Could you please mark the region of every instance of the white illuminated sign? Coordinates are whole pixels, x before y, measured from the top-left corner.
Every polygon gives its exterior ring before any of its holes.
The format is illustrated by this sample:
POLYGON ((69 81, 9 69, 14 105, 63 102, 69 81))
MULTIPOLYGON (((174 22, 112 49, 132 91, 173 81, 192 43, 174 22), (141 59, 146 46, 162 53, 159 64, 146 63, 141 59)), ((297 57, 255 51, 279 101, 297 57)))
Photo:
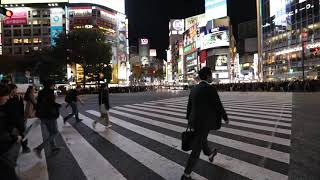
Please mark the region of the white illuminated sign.
POLYGON ((200 38, 202 38, 201 42, 200 47, 201 50, 208 49, 212 48, 217 47, 229 46, 229 39, 228 32, 226 31, 218 31, 220 32, 215 32, 211 34, 208 34, 202 37, 200 38))
POLYGON ((100 5, 106 7, 107 7, 123 14, 125 14, 125 0, 96 0, 92 1, 88 0, 69 0, 69 3, 79 3, 93 4, 100 5))
POLYGON ((93 25, 85 25, 86 30, 87 29, 89 29, 93 28, 93 25))
MULTIPOLYGON (((315 7, 314 6, 313 4, 305 4, 307 5, 291 10, 293 11, 287 12, 286 7, 289 4, 287 3, 291 3, 293 1, 279 0, 270 0, 270 17, 276 16, 275 17, 273 21, 273 22, 275 25, 279 25, 286 26, 287 24, 287 18, 295 15, 296 14, 300 13, 301 11, 308 10, 315 7)), ((299 4, 300 3, 306 2, 306 0, 299 0, 299 4)), ((264 24, 263 27, 265 27, 269 26, 268 22, 265 26, 264 24)))
POLYGON ((156 49, 150 49, 150 57, 156 57, 157 56, 157 52, 156 49))
POLYGON ((147 39, 141 39, 141 45, 148 45, 149 44, 149 40, 147 39))
POLYGON ((1 0, 1 4, 26 4, 31 3, 29 4, 34 3, 57 3, 68 2, 68 0, 1 0))
POLYGON ((227 1, 225 0, 205 0, 205 9, 206 19, 209 20, 217 19, 222 17, 226 17, 227 15, 227 1))
POLYGON ((184 24, 183 20, 174 20, 172 24, 174 30, 179 31, 184 30, 184 24))
POLYGON ((196 16, 190 17, 185 19, 185 29, 187 30, 191 28, 192 26, 201 24, 202 22, 206 22, 205 17, 206 17, 205 14, 201 14, 196 16))

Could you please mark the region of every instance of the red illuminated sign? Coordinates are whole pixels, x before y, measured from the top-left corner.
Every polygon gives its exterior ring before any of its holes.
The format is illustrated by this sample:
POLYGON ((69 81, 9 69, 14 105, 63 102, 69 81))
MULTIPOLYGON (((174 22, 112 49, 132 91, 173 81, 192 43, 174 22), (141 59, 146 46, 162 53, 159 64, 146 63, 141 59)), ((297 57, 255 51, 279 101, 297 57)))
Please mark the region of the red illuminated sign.
POLYGON ((27 11, 14 11, 16 12, 9 11, 11 12, 11 16, 9 17, 5 17, 4 20, 4 25, 26 25, 28 22, 27 18, 28 16, 27 11))

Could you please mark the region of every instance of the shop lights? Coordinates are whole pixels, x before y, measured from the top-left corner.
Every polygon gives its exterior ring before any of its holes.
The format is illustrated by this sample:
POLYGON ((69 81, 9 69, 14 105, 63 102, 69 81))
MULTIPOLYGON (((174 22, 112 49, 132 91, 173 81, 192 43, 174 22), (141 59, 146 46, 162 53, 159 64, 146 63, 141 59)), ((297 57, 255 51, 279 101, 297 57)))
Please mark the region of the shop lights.
POLYGON ((56 3, 54 4, 55 3, 50 4, 52 3, 48 4, 48 6, 53 7, 58 6, 60 5, 56 3))
MULTIPOLYGON (((302 47, 301 46, 299 47, 300 46, 292 48, 291 48, 277 52, 275 54, 276 56, 286 54, 292 53, 293 52, 302 51, 302 47)), ((311 44, 310 44, 306 46, 306 49, 310 49, 319 48, 320 46, 320 42, 315 43, 311 44)))

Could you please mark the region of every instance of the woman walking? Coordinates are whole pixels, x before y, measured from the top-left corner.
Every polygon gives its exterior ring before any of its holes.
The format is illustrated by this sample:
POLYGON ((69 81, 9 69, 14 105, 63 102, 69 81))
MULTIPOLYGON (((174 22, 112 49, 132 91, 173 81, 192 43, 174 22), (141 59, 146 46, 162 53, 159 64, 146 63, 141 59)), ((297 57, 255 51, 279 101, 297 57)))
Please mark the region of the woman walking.
POLYGON ((29 86, 25 94, 24 99, 26 103, 25 112, 25 117, 26 119, 31 118, 35 118, 35 114, 36 110, 35 111, 36 105, 35 94, 35 90, 34 86, 29 86))
POLYGON ((99 119, 100 120, 95 120, 92 124, 92 125, 95 130, 96 125, 98 122, 105 125, 107 127, 105 128, 110 128, 111 126, 109 119, 109 115, 108 112, 110 108, 109 101, 109 95, 108 86, 107 88, 106 84, 102 84, 99 90, 99 108, 101 115, 99 119))

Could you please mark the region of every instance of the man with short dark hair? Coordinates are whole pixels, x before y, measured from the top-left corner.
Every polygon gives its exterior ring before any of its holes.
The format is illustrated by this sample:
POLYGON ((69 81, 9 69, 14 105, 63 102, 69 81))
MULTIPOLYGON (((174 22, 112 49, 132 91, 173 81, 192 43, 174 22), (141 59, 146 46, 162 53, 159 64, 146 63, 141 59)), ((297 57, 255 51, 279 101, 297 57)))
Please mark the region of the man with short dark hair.
POLYGON ((49 137, 44 140, 44 142, 35 148, 34 151, 37 157, 41 159, 42 157, 41 151, 50 143, 51 147, 51 152, 55 154, 61 150, 61 148, 57 147, 56 144, 55 140, 59 133, 57 123, 57 118, 58 120, 60 114, 58 109, 62 106, 61 105, 55 102, 54 88, 55 84, 52 80, 48 80, 43 83, 44 87, 44 89, 40 91, 38 95, 38 99, 36 109, 36 115, 46 127, 49 133, 49 137))
POLYGON ((199 84, 192 88, 189 97, 187 109, 187 118, 189 124, 193 130, 193 138, 191 146, 192 147, 192 151, 186 166, 184 173, 181 178, 181 180, 192 180, 191 173, 199 158, 201 151, 209 157, 209 161, 212 162, 217 154, 217 149, 210 149, 208 145, 207 138, 210 130, 217 130, 221 128, 221 119, 223 118, 228 125, 229 120, 220 99, 216 89, 210 84, 213 80, 212 76, 212 72, 210 68, 205 67, 199 71, 199 77, 201 80, 199 84))

